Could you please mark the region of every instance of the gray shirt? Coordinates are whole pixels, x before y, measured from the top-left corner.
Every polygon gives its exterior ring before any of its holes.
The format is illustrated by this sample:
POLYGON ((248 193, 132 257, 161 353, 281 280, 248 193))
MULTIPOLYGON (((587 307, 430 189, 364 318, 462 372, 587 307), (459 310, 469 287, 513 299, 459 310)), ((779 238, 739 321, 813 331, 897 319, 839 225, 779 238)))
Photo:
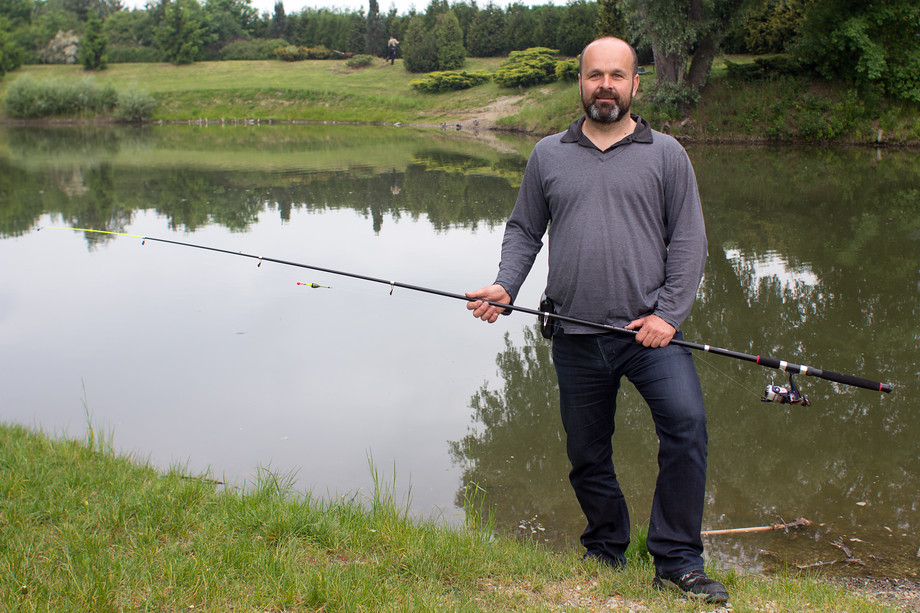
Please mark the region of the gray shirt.
MULTIPOLYGON (((633 115, 637 123, 634 133, 602 152, 581 132, 584 117, 572 123, 567 131, 544 138, 535 147, 527 164, 518 197, 505 230, 497 282, 515 298, 543 244, 542 239, 549 226, 549 270, 546 292, 560 315, 622 327, 640 316, 655 314, 678 329, 692 307, 702 276, 707 250, 704 223, 695 175, 685 149, 672 137, 652 130, 643 118, 633 115)), ((596 329, 564 322, 565 333, 597 333, 596 329)))

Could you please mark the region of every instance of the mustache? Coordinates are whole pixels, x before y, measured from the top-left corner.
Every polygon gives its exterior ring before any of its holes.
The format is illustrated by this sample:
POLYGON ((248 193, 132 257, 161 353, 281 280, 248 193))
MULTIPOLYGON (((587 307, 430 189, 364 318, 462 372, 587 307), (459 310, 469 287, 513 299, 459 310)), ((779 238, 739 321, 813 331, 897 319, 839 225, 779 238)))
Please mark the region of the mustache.
POLYGON ((592 97, 592 101, 596 102, 600 97, 611 99, 616 102, 620 102, 620 96, 613 90, 597 90, 592 97))

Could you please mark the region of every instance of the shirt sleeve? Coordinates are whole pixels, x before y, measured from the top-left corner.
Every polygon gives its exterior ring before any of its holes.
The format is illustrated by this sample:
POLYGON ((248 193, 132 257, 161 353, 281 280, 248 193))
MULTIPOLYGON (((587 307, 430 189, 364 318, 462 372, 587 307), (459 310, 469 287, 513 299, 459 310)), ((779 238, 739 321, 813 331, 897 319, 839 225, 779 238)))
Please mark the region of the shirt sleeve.
POLYGON ((495 282, 504 287, 514 301, 532 267, 537 255, 543 247, 543 238, 550 220, 550 215, 543 188, 541 178, 538 147, 534 151, 528 161, 514 208, 505 227, 498 275, 495 282))
POLYGON ((681 146, 671 158, 666 173, 665 195, 667 216, 666 223, 668 250, 665 272, 665 279, 654 313, 678 330, 690 312, 701 282, 707 256, 708 245, 698 187, 691 162, 681 146))

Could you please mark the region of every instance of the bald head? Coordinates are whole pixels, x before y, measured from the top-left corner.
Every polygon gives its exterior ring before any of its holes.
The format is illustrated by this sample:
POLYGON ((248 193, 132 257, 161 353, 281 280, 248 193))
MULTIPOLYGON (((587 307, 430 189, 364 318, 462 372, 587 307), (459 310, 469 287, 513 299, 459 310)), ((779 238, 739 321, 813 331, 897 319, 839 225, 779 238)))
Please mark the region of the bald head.
POLYGON ((584 65, 586 53, 590 51, 592 55, 596 53, 601 54, 607 54, 628 53, 631 58, 632 64, 632 76, 637 75, 639 66, 638 56, 635 50, 630 44, 623 40, 615 37, 603 37, 595 40, 585 46, 579 57, 579 74, 584 75, 584 65))

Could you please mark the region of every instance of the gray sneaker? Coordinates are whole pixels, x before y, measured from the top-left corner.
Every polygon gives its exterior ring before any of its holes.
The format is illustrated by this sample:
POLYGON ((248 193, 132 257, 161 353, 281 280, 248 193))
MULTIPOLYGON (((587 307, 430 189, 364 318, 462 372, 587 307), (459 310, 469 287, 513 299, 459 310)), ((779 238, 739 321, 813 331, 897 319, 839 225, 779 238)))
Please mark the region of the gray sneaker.
POLYGON ((693 570, 677 577, 664 577, 656 573, 653 583, 654 587, 659 589, 676 588, 689 597, 699 599, 706 602, 723 603, 729 600, 728 592, 722 583, 708 577, 703 570, 693 570))

